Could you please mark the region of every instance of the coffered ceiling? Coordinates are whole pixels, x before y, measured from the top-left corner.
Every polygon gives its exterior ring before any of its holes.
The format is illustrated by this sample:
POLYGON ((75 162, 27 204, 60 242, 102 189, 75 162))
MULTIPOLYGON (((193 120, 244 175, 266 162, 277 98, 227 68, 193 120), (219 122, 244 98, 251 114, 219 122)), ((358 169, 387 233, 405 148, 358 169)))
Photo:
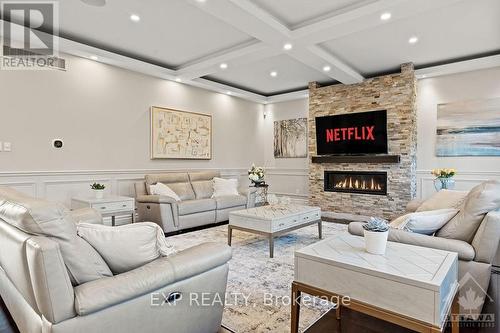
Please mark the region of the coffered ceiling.
MULTIPOLYGON (((61 51, 84 57, 97 56, 98 61, 143 72, 152 75, 263 102, 278 100, 280 94, 285 93, 289 96, 298 96, 311 80, 326 83, 355 83, 376 74, 397 71, 401 63, 410 61, 427 73, 437 65, 477 58, 491 66, 500 66, 500 0, 146 0, 106 0, 104 6, 92 6, 87 3, 104 2, 103 0, 59 0, 59 30, 61 51), (390 14, 390 19, 382 20, 381 14, 390 14), (413 44, 409 43, 411 36, 419 40, 413 44), (131 15, 137 15, 136 20, 131 20, 131 15)), ((10 17, 11 22, 21 24, 20 17, 10 17)))

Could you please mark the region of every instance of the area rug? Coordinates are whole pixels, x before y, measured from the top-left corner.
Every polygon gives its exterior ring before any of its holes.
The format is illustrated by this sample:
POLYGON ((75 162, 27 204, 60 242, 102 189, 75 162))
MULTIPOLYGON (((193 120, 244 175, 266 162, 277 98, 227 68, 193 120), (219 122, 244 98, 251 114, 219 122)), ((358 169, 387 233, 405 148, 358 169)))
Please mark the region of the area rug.
MULTIPOLYGON (((275 239, 274 259, 269 258, 269 248, 267 238, 233 229, 232 247, 233 257, 229 264, 230 269, 228 280, 226 305, 223 316, 223 325, 238 333, 255 332, 290 332, 290 305, 291 285, 294 273, 294 251, 318 241, 318 230, 316 224, 295 231, 275 239)), ((168 241, 177 249, 181 250, 205 242, 214 242, 227 243, 227 225, 215 227, 175 236, 168 237, 168 241)), ((308 302, 315 304, 301 307, 300 326, 301 331, 317 320, 320 316, 331 308, 331 304, 327 304, 323 302, 308 302)), ((323 222, 323 237, 326 238, 340 232, 346 232, 347 226, 342 224, 323 222)))

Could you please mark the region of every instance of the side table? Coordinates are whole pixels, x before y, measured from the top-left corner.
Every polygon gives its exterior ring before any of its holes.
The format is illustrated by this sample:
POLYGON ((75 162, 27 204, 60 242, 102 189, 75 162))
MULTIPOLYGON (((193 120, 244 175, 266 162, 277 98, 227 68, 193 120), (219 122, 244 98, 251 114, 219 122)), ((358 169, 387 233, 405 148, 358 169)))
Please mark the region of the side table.
POLYGON ((269 185, 266 183, 256 183, 252 186, 255 187, 257 189, 256 194, 256 203, 260 203, 263 205, 268 205, 268 191, 269 185))
POLYGON ((115 226, 115 217, 123 215, 132 215, 132 223, 135 223, 135 199, 130 197, 118 196, 108 196, 101 199, 99 199, 88 197, 76 197, 72 198, 71 203, 71 208, 73 209, 84 208, 89 207, 95 209, 100 212, 103 217, 111 217, 112 226, 115 226))

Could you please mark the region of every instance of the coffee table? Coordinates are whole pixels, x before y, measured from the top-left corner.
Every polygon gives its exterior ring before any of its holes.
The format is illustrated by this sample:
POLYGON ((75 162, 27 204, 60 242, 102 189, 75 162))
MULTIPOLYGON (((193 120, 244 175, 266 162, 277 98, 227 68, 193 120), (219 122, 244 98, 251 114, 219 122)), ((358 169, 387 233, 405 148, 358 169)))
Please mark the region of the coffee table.
POLYGON ((263 235, 269 237, 269 246, 270 258, 274 257, 274 237, 287 233, 291 231, 311 225, 316 224, 318 225, 319 238, 322 239, 322 232, 321 211, 319 207, 306 206, 300 205, 267 205, 238 211, 230 212, 229 216, 228 235, 228 245, 231 245, 232 239, 232 231, 235 229, 251 233, 263 235))
POLYGON ((386 255, 373 255, 365 251, 364 238, 346 233, 340 233, 335 236, 303 248, 295 252, 295 280, 292 284, 292 301, 291 312, 291 333, 298 332, 301 292, 318 297, 325 297, 336 300, 346 296, 350 298, 349 302, 337 302, 337 319, 341 319, 341 308, 346 307, 418 332, 434 333, 443 331, 449 314, 451 314, 452 333, 458 333, 458 323, 455 319, 458 312, 458 257, 457 253, 398 243, 388 242, 386 255))

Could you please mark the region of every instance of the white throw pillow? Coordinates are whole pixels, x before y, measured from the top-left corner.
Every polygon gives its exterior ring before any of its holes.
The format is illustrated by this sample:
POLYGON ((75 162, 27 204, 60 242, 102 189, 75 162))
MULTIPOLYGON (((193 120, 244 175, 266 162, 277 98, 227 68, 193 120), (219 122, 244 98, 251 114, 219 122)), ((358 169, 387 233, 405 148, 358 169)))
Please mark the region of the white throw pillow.
POLYGON ((168 256, 176 252, 172 246, 168 245, 163 231, 157 224, 150 222, 144 222, 114 227, 84 223, 78 224, 77 229, 78 235, 92 245, 92 246, 103 258, 114 274, 118 274, 132 270, 150 262, 161 256, 168 256))
POLYGON ((215 176, 213 180, 214 182, 214 192, 211 198, 215 198, 223 196, 228 196, 239 195, 238 188, 238 180, 236 179, 224 179, 216 177, 215 176))
POLYGON ((179 196, 169 187, 166 185, 162 183, 158 183, 150 186, 150 191, 152 195, 156 195, 172 197, 173 198, 177 201, 181 200, 179 196))
POLYGON ((431 235, 441 228, 453 218, 460 210, 455 209, 444 209, 429 211, 417 212, 404 215, 393 220, 390 224, 392 228, 404 230, 422 234, 431 235))

